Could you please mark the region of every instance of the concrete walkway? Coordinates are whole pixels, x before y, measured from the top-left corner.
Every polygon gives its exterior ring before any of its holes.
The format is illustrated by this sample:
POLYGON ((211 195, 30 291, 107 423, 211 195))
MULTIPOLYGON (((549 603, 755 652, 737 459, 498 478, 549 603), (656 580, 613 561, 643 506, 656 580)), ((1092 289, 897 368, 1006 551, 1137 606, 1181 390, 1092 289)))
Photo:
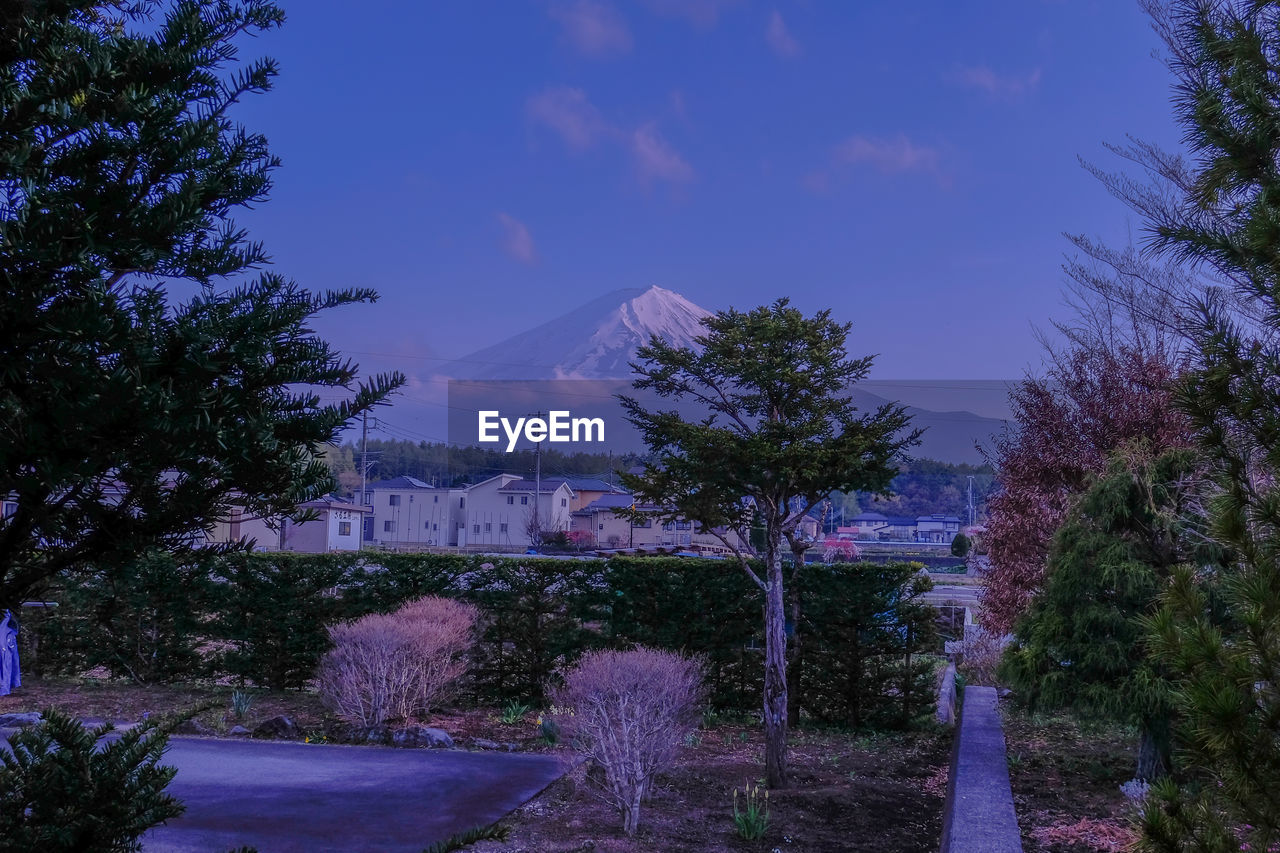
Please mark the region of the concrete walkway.
POLYGON ((541 791, 566 770, 557 757, 406 749, 174 737, 162 763, 179 768, 168 790, 187 806, 185 815, 142 836, 145 851, 224 853, 246 844, 264 853, 364 851, 371 853, 414 853, 457 832, 493 823, 541 791))
POLYGON ((942 853, 1021 853, 1022 847, 1011 791, 1004 738, 995 687, 965 686, 960 721, 951 769, 941 848, 942 853))

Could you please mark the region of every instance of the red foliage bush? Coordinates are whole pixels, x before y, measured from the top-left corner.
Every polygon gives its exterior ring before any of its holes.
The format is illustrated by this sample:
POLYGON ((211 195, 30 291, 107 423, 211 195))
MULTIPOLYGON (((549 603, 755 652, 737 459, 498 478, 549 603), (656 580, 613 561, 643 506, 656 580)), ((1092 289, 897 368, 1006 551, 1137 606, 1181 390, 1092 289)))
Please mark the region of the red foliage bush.
POLYGON ((997 469, 998 493, 988 502, 988 517, 984 538, 991 564, 981 605, 984 626, 1001 634, 1008 631, 1043 581, 1049 541, 1092 476, 1104 471, 1109 455, 1128 442, 1144 438, 1156 453, 1190 444, 1190 425, 1175 408, 1172 385, 1178 373, 1175 359, 1163 347, 1117 346, 1109 350, 1078 345, 1056 355, 1047 377, 1023 380, 1010 394, 1015 426, 996 441, 991 460, 997 469))
POLYGON ((572 745, 604 770, 603 794, 606 801, 620 810, 627 835, 636 834, 641 801, 647 796, 656 774, 670 764, 679 746, 698 725, 704 696, 702 663, 677 653, 639 647, 628 651, 587 652, 565 676, 564 685, 551 693, 561 731, 572 745))
POLYGON ((367 726, 377 726, 389 720, 409 719, 425 714, 467 669, 466 653, 472 644, 478 612, 473 605, 437 597, 426 597, 408 603, 390 614, 372 614, 330 627, 329 634, 334 647, 321 659, 317 675, 319 692, 324 703, 340 717, 367 726))

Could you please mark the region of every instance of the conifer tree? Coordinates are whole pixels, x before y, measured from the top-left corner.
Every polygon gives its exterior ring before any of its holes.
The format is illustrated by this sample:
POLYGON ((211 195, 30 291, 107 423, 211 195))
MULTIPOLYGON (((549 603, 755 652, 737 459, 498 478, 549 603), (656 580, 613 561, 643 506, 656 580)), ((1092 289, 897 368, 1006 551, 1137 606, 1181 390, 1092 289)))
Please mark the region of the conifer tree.
POLYGON ((827 310, 809 318, 782 299, 745 313, 730 309, 702 320, 706 331, 697 338, 700 350, 673 347, 657 338, 639 351, 635 387, 697 408, 697 420, 675 410, 647 410, 635 399, 624 397, 622 403, 653 455, 641 473, 623 477, 640 501, 660 506, 659 520, 688 519, 720 537, 764 598, 765 680, 762 706, 766 739, 765 771, 768 787, 785 787, 788 710, 786 599, 783 559, 802 519, 834 491, 886 491, 904 449, 918 443, 919 431, 911 430, 903 406, 886 404, 874 412, 858 412, 849 395, 850 385, 866 377, 872 358, 850 358, 845 347, 850 326, 832 320, 827 310), (761 573, 752 566, 745 543, 753 526, 761 528, 761 573))
POLYGON ((1143 619, 1157 607, 1157 596, 1178 564, 1207 557, 1206 548, 1194 548, 1186 527, 1195 517, 1196 454, 1188 450, 1172 450, 1153 458, 1150 443, 1140 442, 1123 447, 1077 502, 1052 540, 1044 585, 1015 627, 1015 643, 1007 649, 999 673, 1032 709, 1069 708, 1081 714, 1136 725, 1141 735, 1136 778, 1153 781, 1169 772, 1171 744, 1169 686, 1162 667, 1151 661, 1146 646, 1143 619))
POLYGON ((1210 534, 1229 551, 1225 570, 1193 565, 1178 569, 1150 626, 1157 658, 1173 675, 1188 772, 1181 787, 1163 784, 1144 814, 1144 845, 1151 850, 1271 850, 1280 842, 1280 639, 1280 159, 1280 2, 1256 0, 1179 0, 1170 4, 1147 4, 1166 42, 1175 79, 1175 111, 1194 159, 1184 196, 1153 224, 1158 248, 1209 273, 1223 285, 1199 299, 1195 316, 1196 364, 1182 387, 1181 401, 1201 439, 1216 489, 1207 506, 1210 534), (1219 599, 1227 617, 1221 624, 1214 617, 1214 601, 1219 599))
POLYGON ((284 515, 332 486, 319 452, 351 418, 380 402, 403 380, 392 374, 358 385, 356 368, 314 333, 309 324, 317 311, 376 298, 367 288, 315 294, 274 272, 252 275, 269 257, 232 219, 235 209, 265 200, 276 161, 263 137, 240 127, 230 115, 237 100, 269 89, 277 67, 269 58, 240 65, 235 58, 240 38, 280 26, 284 14, 269 0, 142 0, 22 0, 0 4, 0 421, 0 496, 11 509, 0 525, 0 608, 11 607, 61 573, 87 565, 123 564, 148 547, 185 548, 235 505, 251 516, 284 515), (322 405, 317 388, 350 390, 349 402, 322 405))

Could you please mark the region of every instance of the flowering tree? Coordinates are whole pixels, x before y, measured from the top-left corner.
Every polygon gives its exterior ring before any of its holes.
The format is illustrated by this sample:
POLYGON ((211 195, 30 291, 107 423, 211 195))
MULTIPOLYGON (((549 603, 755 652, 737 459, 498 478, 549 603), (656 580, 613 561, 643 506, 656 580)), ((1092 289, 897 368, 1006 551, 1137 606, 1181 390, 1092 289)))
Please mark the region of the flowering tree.
POLYGON ((860 551, 853 540, 828 537, 824 543, 823 561, 827 563, 838 562, 850 562, 857 561, 861 556, 860 551))

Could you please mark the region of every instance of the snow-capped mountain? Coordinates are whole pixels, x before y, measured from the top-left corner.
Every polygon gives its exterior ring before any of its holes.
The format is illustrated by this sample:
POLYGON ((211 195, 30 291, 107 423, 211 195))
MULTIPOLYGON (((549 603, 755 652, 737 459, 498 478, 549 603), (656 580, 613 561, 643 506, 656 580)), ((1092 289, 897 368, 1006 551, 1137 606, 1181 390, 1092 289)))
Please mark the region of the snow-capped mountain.
POLYGON ((693 345, 695 337, 704 331, 700 321, 711 313, 676 293, 658 286, 615 290, 544 324, 446 364, 442 371, 449 378, 483 380, 546 379, 622 379, 631 376, 629 362, 634 360, 637 349, 656 335, 674 346, 693 345))

